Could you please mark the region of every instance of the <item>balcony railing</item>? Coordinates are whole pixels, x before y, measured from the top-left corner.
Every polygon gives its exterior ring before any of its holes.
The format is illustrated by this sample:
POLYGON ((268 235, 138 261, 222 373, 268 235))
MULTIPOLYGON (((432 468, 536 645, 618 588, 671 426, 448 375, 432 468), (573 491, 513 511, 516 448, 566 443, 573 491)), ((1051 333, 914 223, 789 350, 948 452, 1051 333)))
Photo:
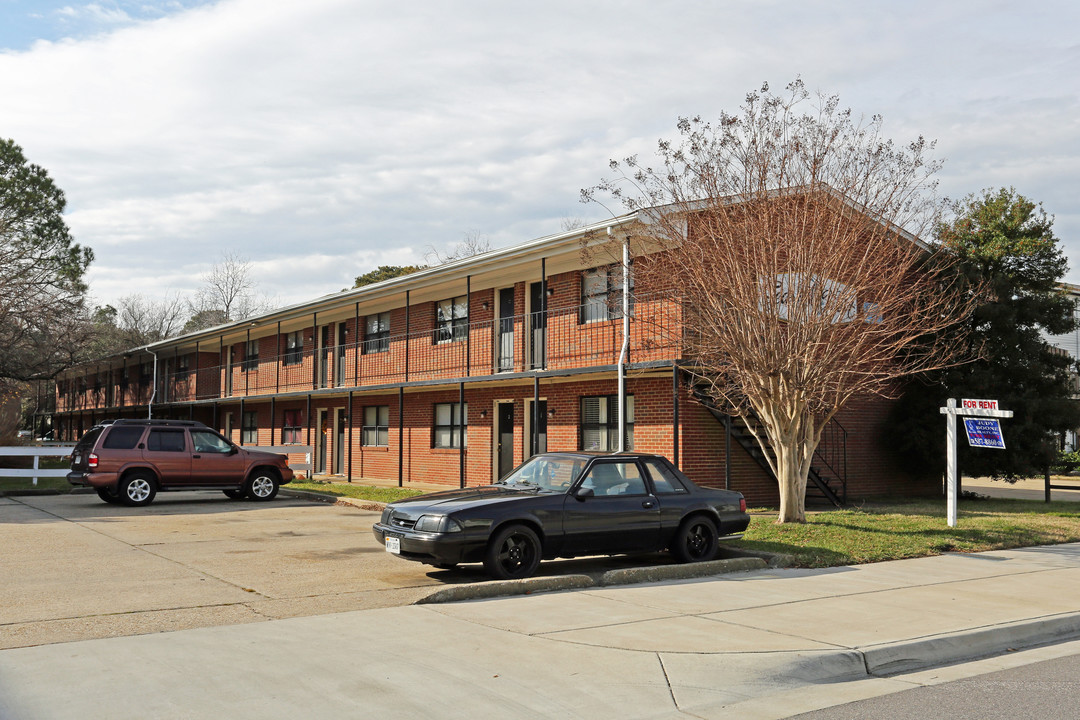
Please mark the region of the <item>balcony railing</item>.
MULTIPOLYGON (((597 315, 595 306, 575 306, 469 323, 466 332, 443 333, 439 328, 357 341, 316 349, 284 349, 278 354, 197 367, 181 372, 161 374, 155 404, 335 388, 359 388, 416 381, 441 380, 537 370, 564 370, 616 364, 622 343, 622 319, 614 312, 597 315)), ((677 356, 679 309, 669 296, 638 297, 631 315, 628 362, 670 360, 677 356)), ((147 404, 151 390, 148 385, 134 384, 113 393, 117 403, 123 400, 123 406, 147 404)), ((102 407, 103 395, 91 393, 60 397, 61 410, 102 407)))

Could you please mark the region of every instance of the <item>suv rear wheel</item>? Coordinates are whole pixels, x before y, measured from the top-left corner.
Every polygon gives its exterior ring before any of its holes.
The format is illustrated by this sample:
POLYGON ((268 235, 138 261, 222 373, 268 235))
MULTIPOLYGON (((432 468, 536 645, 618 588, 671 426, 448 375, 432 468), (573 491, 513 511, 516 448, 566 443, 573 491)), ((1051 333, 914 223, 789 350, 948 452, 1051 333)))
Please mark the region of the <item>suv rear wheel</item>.
POLYGON ((152 502, 156 494, 156 482, 153 476, 145 471, 129 474, 120 484, 120 498, 123 503, 130 506, 145 506, 152 502))
POLYGON ((275 472, 261 467, 252 473, 245 485, 245 489, 247 496, 256 501, 267 501, 272 499, 277 495, 280 484, 280 479, 275 472))

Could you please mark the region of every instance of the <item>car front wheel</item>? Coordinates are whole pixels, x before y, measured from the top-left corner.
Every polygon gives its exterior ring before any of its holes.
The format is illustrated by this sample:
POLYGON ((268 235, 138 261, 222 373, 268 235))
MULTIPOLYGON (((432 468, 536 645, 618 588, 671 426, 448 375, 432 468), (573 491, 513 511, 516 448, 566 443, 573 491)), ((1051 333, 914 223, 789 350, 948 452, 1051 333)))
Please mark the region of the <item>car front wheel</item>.
POLYGON ((139 472, 128 476, 121 484, 119 496, 123 503, 130 506, 145 506, 152 502, 156 494, 156 486, 155 479, 147 473, 139 472))
POLYGON ((523 525, 510 525, 500 530, 490 541, 485 555, 484 566, 488 574, 497 579, 515 579, 531 577, 536 571, 541 559, 541 546, 537 535, 533 530, 523 525))
POLYGON ((698 516, 690 518, 681 525, 676 535, 675 540, 671 547, 672 554, 681 562, 695 562, 711 560, 715 555, 718 549, 718 533, 715 523, 707 517, 698 516))
POLYGON ((247 496, 256 501, 267 501, 273 499, 277 494, 279 489, 280 481, 276 475, 270 471, 264 470, 258 470, 251 475, 246 484, 245 489, 247 496))

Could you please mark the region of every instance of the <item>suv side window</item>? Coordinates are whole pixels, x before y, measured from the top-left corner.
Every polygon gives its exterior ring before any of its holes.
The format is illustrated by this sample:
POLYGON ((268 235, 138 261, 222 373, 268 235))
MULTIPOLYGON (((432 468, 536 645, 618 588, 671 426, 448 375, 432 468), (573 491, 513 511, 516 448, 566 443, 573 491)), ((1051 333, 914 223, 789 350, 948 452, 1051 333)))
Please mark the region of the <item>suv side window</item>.
POLYGON ((194 430, 193 428, 190 432, 194 452, 203 453, 215 453, 226 454, 230 452, 232 445, 216 433, 208 430, 194 430))
POLYGON ((102 448, 113 449, 134 449, 142 436, 145 428, 141 427, 113 426, 106 436, 102 444, 102 448))
POLYGON ((148 439, 147 445, 147 449, 151 451, 178 452, 182 452, 186 450, 185 435, 184 430, 151 429, 148 439))

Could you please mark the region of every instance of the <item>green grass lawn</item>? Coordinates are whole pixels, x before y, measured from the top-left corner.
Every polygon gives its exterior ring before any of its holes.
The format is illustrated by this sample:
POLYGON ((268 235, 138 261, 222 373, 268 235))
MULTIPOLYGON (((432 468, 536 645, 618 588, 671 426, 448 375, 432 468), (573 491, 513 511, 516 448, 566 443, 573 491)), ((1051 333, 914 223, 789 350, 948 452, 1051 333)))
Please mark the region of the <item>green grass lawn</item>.
POLYGON ((742 540, 735 542, 731 546, 791 555, 795 567, 822 567, 865 563, 940 554, 946 552, 971 552, 1080 541, 1080 503, 1056 502, 1049 504, 1031 500, 991 499, 960 501, 957 528, 947 527, 945 499, 931 501, 915 500, 868 503, 860 508, 820 512, 809 515, 805 524, 776 524, 773 515, 755 514, 742 540))

